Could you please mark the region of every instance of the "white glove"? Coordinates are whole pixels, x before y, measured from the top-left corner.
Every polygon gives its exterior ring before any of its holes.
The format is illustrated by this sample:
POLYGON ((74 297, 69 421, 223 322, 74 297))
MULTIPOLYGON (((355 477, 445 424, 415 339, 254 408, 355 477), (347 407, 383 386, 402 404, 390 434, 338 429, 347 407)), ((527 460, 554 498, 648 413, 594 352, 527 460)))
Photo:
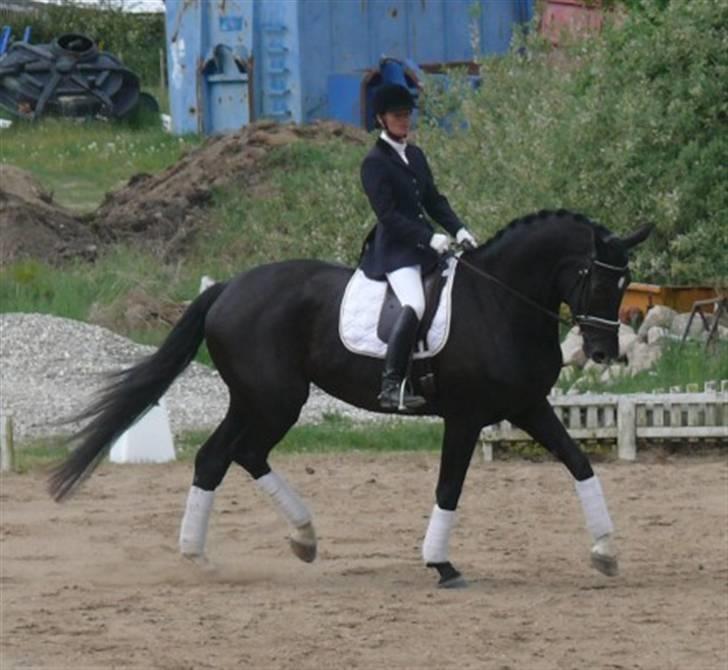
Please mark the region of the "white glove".
POLYGON ((431 248, 441 255, 448 251, 450 243, 449 237, 447 235, 439 233, 433 234, 429 243, 431 248))
POLYGON ((457 232, 456 236, 456 240, 459 245, 466 249, 471 248, 477 247, 477 243, 475 239, 471 233, 464 227, 457 232))

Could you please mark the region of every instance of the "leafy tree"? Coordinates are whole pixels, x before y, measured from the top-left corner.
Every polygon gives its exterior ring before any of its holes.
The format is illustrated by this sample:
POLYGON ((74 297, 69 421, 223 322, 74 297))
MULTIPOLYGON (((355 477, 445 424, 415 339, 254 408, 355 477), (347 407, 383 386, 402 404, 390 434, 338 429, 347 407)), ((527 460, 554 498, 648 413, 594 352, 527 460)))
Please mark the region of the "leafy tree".
POLYGON ((474 91, 464 77, 453 77, 447 91, 425 90, 424 110, 431 121, 421 125, 420 135, 438 167, 443 185, 469 223, 485 236, 514 217, 535 209, 563 207, 581 211, 621 233, 648 221, 657 227, 652 239, 637 253, 635 274, 643 280, 661 282, 709 282, 728 285, 728 97, 728 4, 719 0, 674 1, 642 0, 638 6, 607 27, 602 35, 555 50, 534 32, 516 39, 512 53, 504 58, 487 58, 481 63, 482 85, 474 91), (451 130, 441 128, 444 115, 451 130))

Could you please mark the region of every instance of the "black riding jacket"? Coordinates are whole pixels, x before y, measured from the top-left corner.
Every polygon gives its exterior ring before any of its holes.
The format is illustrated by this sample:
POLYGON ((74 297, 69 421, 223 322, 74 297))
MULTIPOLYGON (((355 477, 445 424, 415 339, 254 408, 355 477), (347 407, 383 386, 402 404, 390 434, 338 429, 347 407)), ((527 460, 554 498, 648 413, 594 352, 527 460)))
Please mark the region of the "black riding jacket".
POLYGON ((454 236, 463 225, 451 208, 446 197, 438 192, 425 155, 419 147, 407 143, 405 153, 410 165, 405 164, 393 147, 380 138, 364 159, 361 168, 361 177, 364 190, 377 217, 378 221, 365 240, 360 260, 360 266, 368 277, 380 280, 387 273, 403 267, 420 265, 424 274, 437 264, 438 254, 428 245, 435 229, 425 215, 427 214, 454 236))

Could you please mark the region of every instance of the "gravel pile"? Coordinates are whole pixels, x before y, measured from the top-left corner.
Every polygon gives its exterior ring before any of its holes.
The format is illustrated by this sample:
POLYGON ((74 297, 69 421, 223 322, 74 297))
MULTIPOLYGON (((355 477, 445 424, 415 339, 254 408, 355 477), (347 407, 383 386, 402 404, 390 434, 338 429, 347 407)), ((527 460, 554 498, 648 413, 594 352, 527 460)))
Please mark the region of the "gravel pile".
MULTIPOLYGON (((78 413, 94 400, 94 393, 104 385, 104 374, 135 363, 140 358, 153 352, 154 348, 137 344, 104 328, 68 319, 45 315, 16 313, 0 315, 0 417, 12 416, 17 438, 38 437, 71 432, 78 429, 79 424, 58 425, 65 419, 78 413)), ((214 428, 221 421, 227 408, 227 388, 214 370, 194 362, 175 382, 166 394, 165 399, 173 432, 178 433, 184 430, 214 428)), ((302 412, 300 423, 314 423, 320 421, 325 413, 336 413, 359 421, 376 420, 382 418, 341 402, 313 387, 308 401, 302 412)))

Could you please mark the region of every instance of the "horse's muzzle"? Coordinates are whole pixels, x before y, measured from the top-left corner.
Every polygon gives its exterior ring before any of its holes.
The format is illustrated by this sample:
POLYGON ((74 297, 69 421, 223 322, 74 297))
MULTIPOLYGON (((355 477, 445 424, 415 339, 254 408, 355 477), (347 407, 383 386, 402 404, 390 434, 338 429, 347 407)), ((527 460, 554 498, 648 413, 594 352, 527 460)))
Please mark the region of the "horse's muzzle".
POLYGON ((619 340, 615 333, 606 333, 590 334, 584 331, 584 354, 590 359, 599 364, 606 364, 619 358, 619 340))

